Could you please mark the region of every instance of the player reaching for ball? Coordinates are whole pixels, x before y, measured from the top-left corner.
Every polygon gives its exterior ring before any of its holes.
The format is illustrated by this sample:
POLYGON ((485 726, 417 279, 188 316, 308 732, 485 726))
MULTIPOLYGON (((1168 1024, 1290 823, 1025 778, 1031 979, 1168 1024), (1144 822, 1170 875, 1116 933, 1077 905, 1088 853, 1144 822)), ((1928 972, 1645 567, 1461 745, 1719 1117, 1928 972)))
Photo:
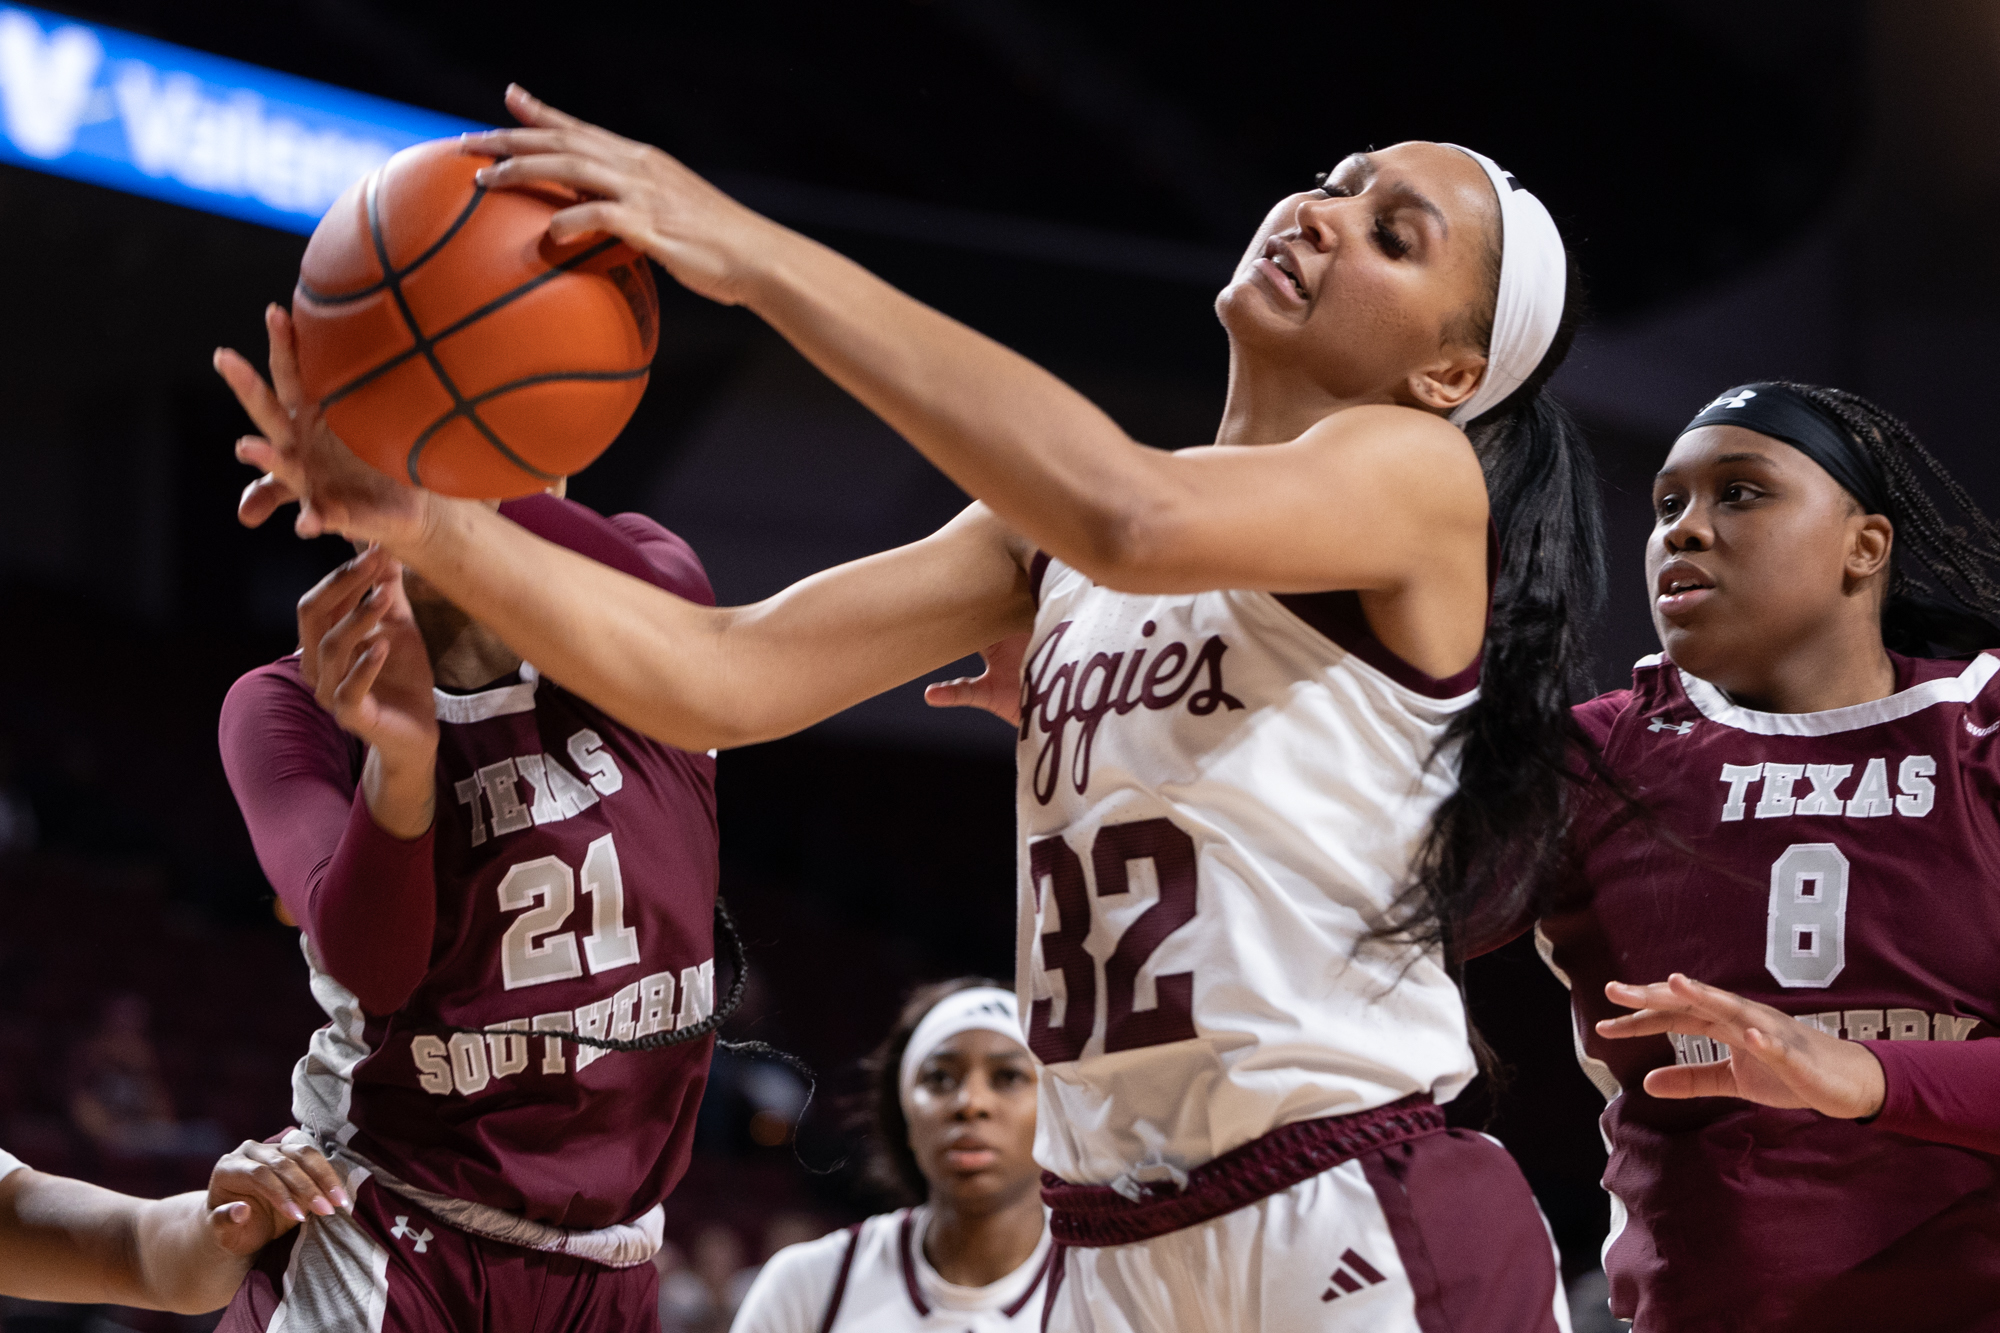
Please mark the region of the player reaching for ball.
MULTIPOLYGON (((330 1017, 294 1073, 294 1114, 348 1179, 352 1213, 310 1218, 292 1241, 266 1250, 221 1327, 228 1330, 654 1330, 662 1200, 685 1170, 713 1040, 716 861, 712 757, 653 742, 623 726, 542 674, 425 583, 368 554, 331 573, 299 606, 301 652, 242 677, 224 703, 220 735, 226 769, 265 872, 302 931, 315 994, 330 1017), (591 1041, 658 1043, 658 1048, 607 1050, 591 1041)), ((711 600, 705 576, 685 543, 638 515, 608 518, 546 494, 508 503, 504 516, 587 560, 694 602, 711 600)))
MULTIPOLYGON (((979 648, 1033 630, 1022 687, 1019 983, 1027 1044, 1043 1060, 1036 1158, 1052 1173, 1051 1329, 1548 1329, 1566 1322, 1549 1237, 1519 1170, 1491 1139, 1445 1129, 1441 1108, 1476 1071, 1454 965, 1459 942, 1487 916, 1513 919, 1521 876, 1559 848, 1584 616, 1599 589, 1596 494, 1586 445, 1542 387, 1567 348, 1578 294, 1556 226, 1536 198, 1481 155, 1418 141, 1347 158, 1319 185, 1276 204, 1216 304, 1233 352, 1217 447, 1167 454, 1142 447, 1061 381, 814 243, 739 206, 663 153, 567 118, 513 90, 509 102, 531 128, 473 137, 467 149, 509 159, 480 173, 493 189, 552 182, 599 196, 552 219, 552 239, 615 232, 702 296, 750 307, 979 500, 930 539, 817 575, 756 606, 716 611, 562 552, 485 508, 400 486, 354 460, 295 389, 269 403, 240 359, 223 366, 267 437, 240 442, 238 456, 272 474, 245 492, 245 522, 302 495, 299 529, 373 538, 572 689, 667 743, 700 750, 782 736, 979 648)), ((273 375, 292 376, 290 326, 273 314, 273 375)))
POLYGON ((2000 1041, 2000 817, 2000 656, 2000 600, 2000 532, 1899 421, 1851 393, 1761 382, 1728 391, 1690 421, 1655 478, 1647 571, 1663 654, 1641 660, 1630 687, 1579 708, 1608 769, 1648 810, 1634 819, 1617 797, 1588 803, 1579 822, 1576 898, 1541 922, 1543 952, 1572 988, 1580 1058, 1603 1094, 1617 1229, 1604 1250, 1613 1311, 1640 1330, 1757 1329, 1759 1333, 2000 1329, 2000 1041), (1959 511, 1946 519, 1923 489, 1924 471, 1959 511))
POLYGON ((193 1314, 218 1309, 230 1301, 250 1267, 252 1254, 310 1215, 332 1216, 349 1203, 334 1168, 311 1146, 246 1143, 217 1161, 206 1193, 191 1192, 161 1200, 140 1200, 80 1181, 34 1171, 10 1153, 0 1149, 0 1296, 52 1302, 123 1305, 193 1314))

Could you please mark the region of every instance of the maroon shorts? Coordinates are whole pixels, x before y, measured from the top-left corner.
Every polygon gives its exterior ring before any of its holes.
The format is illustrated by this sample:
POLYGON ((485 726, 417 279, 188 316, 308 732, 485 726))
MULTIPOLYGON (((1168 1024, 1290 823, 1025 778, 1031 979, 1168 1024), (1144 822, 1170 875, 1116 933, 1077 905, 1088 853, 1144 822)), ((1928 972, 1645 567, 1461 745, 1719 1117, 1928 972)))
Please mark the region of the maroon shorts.
POLYGON ((366 1179, 356 1189, 352 1217, 315 1218, 262 1250, 218 1327, 218 1333, 263 1333, 283 1308, 285 1333, 555 1333, 658 1333, 657 1274, 650 1263, 616 1270, 571 1256, 544 1253, 468 1236, 366 1179))
POLYGON ((1044 1190, 1057 1243, 1042 1326, 1051 1333, 1294 1333, 1555 1333, 1567 1324, 1558 1257, 1528 1185, 1504 1147, 1482 1134, 1445 1128, 1442 1114, 1423 1097, 1360 1114, 1286 1126, 1191 1173, 1186 1186, 1134 1201, 1105 1189, 1052 1182, 1044 1190))

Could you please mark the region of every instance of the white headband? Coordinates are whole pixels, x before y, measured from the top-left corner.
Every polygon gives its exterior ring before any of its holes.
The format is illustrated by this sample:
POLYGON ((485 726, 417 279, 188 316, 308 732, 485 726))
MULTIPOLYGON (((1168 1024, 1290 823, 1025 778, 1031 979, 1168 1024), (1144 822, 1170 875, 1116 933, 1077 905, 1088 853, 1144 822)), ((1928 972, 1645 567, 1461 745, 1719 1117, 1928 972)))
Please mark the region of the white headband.
POLYGON ((1502 252, 1500 280, 1486 370, 1473 396, 1450 414, 1450 421, 1463 427, 1506 399, 1533 373, 1551 346, 1561 320, 1566 294, 1567 263, 1563 243, 1555 222, 1544 205, 1490 158, 1458 144, 1445 144, 1472 157, 1488 175, 1501 206, 1502 252))
POLYGON ((925 1059, 946 1041, 968 1030, 991 1030, 1019 1043, 1023 1042, 1016 997, 1012 992, 992 987, 975 987, 949 994, 932 1007, 914 1029, 899 1066, 899 1092, 905 1115, 909 1114, 918 1072, 925 1059))

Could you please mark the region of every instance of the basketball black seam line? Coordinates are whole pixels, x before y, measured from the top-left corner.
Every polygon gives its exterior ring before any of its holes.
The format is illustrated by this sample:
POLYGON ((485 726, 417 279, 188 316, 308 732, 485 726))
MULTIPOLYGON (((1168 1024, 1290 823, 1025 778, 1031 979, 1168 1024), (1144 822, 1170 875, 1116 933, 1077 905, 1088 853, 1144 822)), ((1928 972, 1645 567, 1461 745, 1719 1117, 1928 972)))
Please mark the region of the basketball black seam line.
POLYGON ((599 243, 519 285, 449 325, 430 338, 424 338, 411 321, 411 328, 419 340, 412 347, 388 359, 335 390, 321 400, 321 407, 328 406, 407 362, 434 345, 562 273, 570 271, 617 244, 617 238, 613 237, 599 243))
POLYGON ((385 269, 386 276, 379 281, 358 291, 337 296, 319 293, 309 286, 301 275, 297 286, 310 300, 322 305, 339 305, 353 302, 384 290, 392 280, 408 276, 426 263, 444 248, 470 218, 487 193, 486 187, 475 185, 472 198, 440 238, 408 265, 400 270, 385 269))
MULTIPOLYGON (((507 446, 469 404, 435 353, 435 339, 427 337, 415 317, 402 290, 403 275, 390 262, 379 219, 379 176, 371 180, 366 193, 368 221, 371 241, 388 282, 388 289, 399 312, 416 342, 413 352, 420 352, 454 404, 454 414, 463 415, 497 452, 528 474, 544 480, 555 480, 557 476, 533 467, 507 446)), ((447 337, 454 329, 480 319, 487 312, 565 270, 554 267, 462 319, 457 324, 438 334, 447 337)), ((406 469, 414 485, 422 484, 417 472, 419 456, 428 434, 413 444, 406 458, 406 469)), ((594 252, 608 248, 617 238, 609 238, 575 258, 580 261, 594 252)))
MULTIPOLYGON (((582 371, 554 372, 521 378, 496 387, 467 400, 463 409, 455 405, 419 434, 409 453, 405 467, 414 485, 423 485, 417 474, 418 458, 431 438, 452 420, 463 414, 474 420, 476 426, 484 423, 472 413, 477 406, 512 391, 545 383, 569 381, 612 382, 636 379, 650 375, 650 365, 629 371, 582 371)), ((546 472, 526 462, 489 434, 488 438, 510 460, 523 470, 549 482, 561 479, 562 474, 546 472)))

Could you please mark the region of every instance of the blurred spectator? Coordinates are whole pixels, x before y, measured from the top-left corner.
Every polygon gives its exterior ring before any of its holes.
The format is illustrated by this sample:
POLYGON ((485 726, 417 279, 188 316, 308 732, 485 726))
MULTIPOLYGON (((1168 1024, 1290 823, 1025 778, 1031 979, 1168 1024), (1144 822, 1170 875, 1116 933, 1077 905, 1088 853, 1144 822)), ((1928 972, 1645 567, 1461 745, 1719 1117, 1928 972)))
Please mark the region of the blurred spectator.
POLYGON ((179 1123, 148 1029, 150 1013, 147 1001, 136 994, 118 994, 106 1001, 99 1030, 78 1049, 72 1071, 70 1111, 74 1124, 104 1152, 129 1157, 198 1155, 215 1156, 226 1147, 219 1129, 206 1121, 179 1123))
POLYGON ((658 1303, 662 1333, 704 1333, 713 1326, 713 1303, 706 1285, 687 1265, 684 1255, 672 1242, 665 1242, 652 1260, 660 1279, 658 1303))
POLYGON ((711 1223, 696 1236, 692 1254, 693 1269, 707 1287, 716 1317, 715 1329, 727 1328, 755 1276, 755 1266, 746 1266, 744 1245, 733 1227, 711 1223))
POLYGON ((32 851, 39 841, 39 826, 34 810, 18 780, 15 747, 9 738, 0 734, 0 853, 32 851))

